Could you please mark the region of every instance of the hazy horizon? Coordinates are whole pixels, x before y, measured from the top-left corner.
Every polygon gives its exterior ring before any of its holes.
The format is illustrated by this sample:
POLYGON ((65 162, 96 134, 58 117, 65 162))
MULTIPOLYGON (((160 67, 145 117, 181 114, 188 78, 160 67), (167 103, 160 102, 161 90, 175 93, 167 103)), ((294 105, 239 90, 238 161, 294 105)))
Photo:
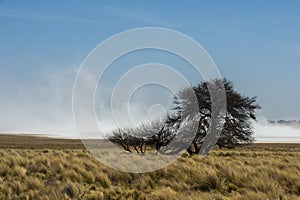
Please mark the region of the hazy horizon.
MULTIPOLYGON (((71 137, 76 136, 72 110, 72 91, 77 72, 84 59, 95 46, 112 35, 129 29, 141 27, 161 27, 177 30, 193 38, 206 49, 220 70, 222 76, 228 78, 240 93, 250 96, 257 96, 257 101, 263 108, 257 112, 258 121, 254 128, 254 135, 257 139, 266 140, 270 138, 281 140, 285 138, 295 140, 300 136, 300 129, 291 127, 270 125, 266 120, 293 119, 300 120, 300 96, 298 87, 300 83, 298 76, 300 72, 300 37, 299 11, 300 2, 287 3, 278 1, 268 2, 253 1, 249 2, 229 2, 225 4, 215 4, 214 2, 170 3, 155 1, 141 3, 137 1, 123 3, 106 1, 92 5, 69 2, 36 2, 0 1, 0 22, 1 26, 0 49, 0 87, 1 91, 0 104, 0 132, 12 132, 57 134, 61 137, 71 137)), ((166 63, 187 77, 193 85, 198 83, 203 79, 191 70, 189 64, 167 53, 150 51, 132 53, 126 58, 121 58, 110 66, 96 91, 96 113, 102 129, 108 131, 116 127, 107 111, 110 107, 109 96, 114 85, 125 71, 144 62, 153 62, 166 63)), ((160 95, 152 95, 140 89, 133 97, 130 106, 133 118, 138 122, 143 122, 167 111, 171 108, 172 95, 167 91, 152 87, 148 89, 160 95), (150 107, 159 103, 165 106, 165 111, 158 106, 150 107)))

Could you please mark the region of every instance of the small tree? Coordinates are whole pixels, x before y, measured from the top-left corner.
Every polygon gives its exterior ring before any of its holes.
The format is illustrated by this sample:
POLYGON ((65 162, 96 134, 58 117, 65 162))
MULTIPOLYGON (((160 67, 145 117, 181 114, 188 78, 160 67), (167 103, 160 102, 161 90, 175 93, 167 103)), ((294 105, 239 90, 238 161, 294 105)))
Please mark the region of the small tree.
POLYGON ((142 124, 135 128, 125 128, 121 129, 119 128, 113 131, 111 135, 107 138, 112 142, 121 146, 127 151, 131 152, 132 147, 137 153, 145 153, 147 147, 151 147, 151 148, 156 150, 156 152, 161 152, 161 149, 169 144, 175 136, 165 124, 166 118, 162 118, 150 122, 149 124, 142 124))

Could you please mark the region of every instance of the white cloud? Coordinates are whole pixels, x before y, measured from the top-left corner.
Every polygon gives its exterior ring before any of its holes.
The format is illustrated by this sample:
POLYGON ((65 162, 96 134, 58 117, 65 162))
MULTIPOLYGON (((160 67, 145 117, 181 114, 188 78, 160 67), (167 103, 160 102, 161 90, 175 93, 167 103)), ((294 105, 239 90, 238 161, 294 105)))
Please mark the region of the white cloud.
POLYGON ((259 121, 254 123, 254 135, 257 141, 260 142, 300 142, 300 129, 298 128, 283 125, 273 124, 262 118, 259 121))
POLYGON ((67 136, 74 137, 74 129, 73 125, 71 97, 72 93, 73 82, 76 74, 74 68, 76 67, 69 67, 69 68, 62 70, 43 71, 40 75, 40 77, 29 77, 30 82, 18 81, 17 79, 15 83, 1 87, 0 111, 0 132, 4 133, 8 132, 25 133, 36 133, 57 134, 63 136, 67 136))
POLYGON ((0 16, 3 17, 21 19, 40 20, 54 21, 63 22, 85 23, 100 24, 104 24, 105 22, 98 19, 91 19, 81 18, 73 15, 56 13, 55 14, 49 13, 41 12, 26 10, 17 9, 7 8, 0 7, 0 16))
POLYGON ((130 9, 131 10, 121 7, 111 6, 107 6, 103 8, 102 11, 108 13, 112 15, 117 16, 124 18, 125 18, 139 22, 146 23, 146 24, 162 26, 175 27, 180 27, 180 25, 175 23, 168 22, 163 19, 160 17, 148 11, 146 12, 134 10, 130 9))

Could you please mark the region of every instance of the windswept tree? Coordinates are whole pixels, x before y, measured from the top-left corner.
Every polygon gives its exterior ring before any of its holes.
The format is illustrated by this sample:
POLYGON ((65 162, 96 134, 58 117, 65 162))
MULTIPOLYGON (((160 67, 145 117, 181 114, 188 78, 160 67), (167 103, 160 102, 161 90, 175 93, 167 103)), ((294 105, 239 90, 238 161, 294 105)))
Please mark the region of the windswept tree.
POLYGON ((116 129, 108 139, 113 142, 120 145, 127 151, 132 152, 133 148, 138 153, 145 153, 147 146, 161 153, 176 154, 186 149, 190 155, 197 154, 207 154, 215 144, 221 148, 232 148, 241 144, 253 142, 253 133, 251 125, 251 120, 256 120, 255 113, 256 109, 260 109, 260 107, 256 102, 256 97, 251 97, 245 96, 234 90, 232 82, 225 79, 216 79, 209 82, 202 82, 196 86, 186 88, 180 91, 174 99, 174 108, 172 113, 161 119, 153 121, 148 124, 143 124, 138 127, 134 128, 116 129), (225 90, 225 94, 220 96, 214 96, 214 100, 212 101, 213 94, 219 94, 219 92, 225 90), (219 132, 221 134, 209 134, 219 132), (225 105, 226 109, 221 105, 225 105))
POLYGON ((132 148, 135 149, 139 154, 139 148, 142 153, 143 151, 142 152, 143 143, 142 138, 139 138, 132 135, 132 132, 134 132, 134 129, 132 128, 127 128, 121 129, 119 128, 115 130, 112 133, 108 138, 110 141, 121 146, 127 151, 132 152, 132 148))
POLYGON ((138 153, 145 153, 147 148, 147 147, 156 151, 157 152, 161 152, 161 149, 169 144, 175 136, 175 135, 165 123, 166 119, 165 117, 163 118, 154 120, 147 124, 141 124, 140 126, 133 128, 122 128, 124 129, 119 128, 113 131, 111 135, 107 138, 112 142, 123 147, 123 149, 131 153, 133 149, 138 153))
POLYGON ((219 112, 217 121, 222 122, 221 131, 216 144, 220 147, 232 148, 243 143, 249 143, 253 141, 253 133, 251 125, 251 119, 256 121, 255 110, 261 108, 256 102, 256 97, 251 97, 245 96, 234 90, 232 82, 225 79, 221 80, 217 79, 210 82, 203 82, 196 86, 184 89, 178 93, 177 97, 174 100, 175 107, 174 108, 175 114, 169 116, 167 122, 175 127, 180 127, 183 121, 187 117, 189 117, 198 123, 198 127, 194 138, 187 150, 191 155, 199 153, 202 144, 210 131, 215 131, 211 128, 212 118, 212 106, 218 106, 218 101, 224 101, 224 99, 216 99, 212 102, 210 92, 225 88, 226 96, 227 110, 219 112), (194 97, 192 97, 196 95, 196 101, 194 97), (197 104, 197 110, 196 108, 195 104, 197 104))

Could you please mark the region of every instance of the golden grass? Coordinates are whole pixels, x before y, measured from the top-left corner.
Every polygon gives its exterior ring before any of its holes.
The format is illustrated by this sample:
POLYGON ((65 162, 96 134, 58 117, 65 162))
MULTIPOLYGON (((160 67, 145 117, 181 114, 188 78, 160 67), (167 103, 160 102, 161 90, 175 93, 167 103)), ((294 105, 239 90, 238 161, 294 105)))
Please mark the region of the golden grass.
POLYGON ((32 150, 26 149, 0 149, 0 199, 128 199, 209 199, 213 200, 230 199, 300 199, 300 145, 291 146, 265 146, 241 148, 233 150, 213 150, 208 157, 202 158, 197 156, 189 157, 186 153, 169 166, 157 171, 141 174, 124 173, 105 166, 91 156, 86 150, 78 149, 36 149, 32 150))

